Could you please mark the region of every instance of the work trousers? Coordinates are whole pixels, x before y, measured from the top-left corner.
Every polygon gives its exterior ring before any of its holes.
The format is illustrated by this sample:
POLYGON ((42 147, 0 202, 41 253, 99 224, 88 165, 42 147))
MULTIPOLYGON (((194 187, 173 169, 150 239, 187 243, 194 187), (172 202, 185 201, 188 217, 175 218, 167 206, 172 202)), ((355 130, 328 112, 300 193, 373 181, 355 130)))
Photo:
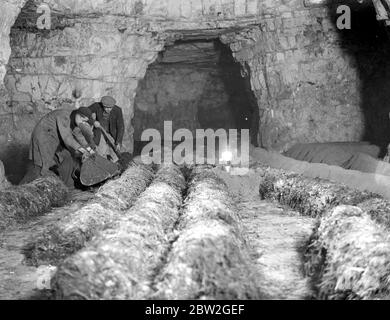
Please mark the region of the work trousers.
POLYGON ((68 150, 64 149, 54 156, 56 164, 56 166, 52 167, 49 172, 43 171, 41 167, 38 166, 30 162, 27 173, 20 184, 23 185, 31 182, 39 178, 40 178, 56 174, 63 181, 65 185, 72 189, 75 185, 75 181, 73 180, 77 177, 75 175, 80 166, 78 161, 74 160, 71 154, 68 150))

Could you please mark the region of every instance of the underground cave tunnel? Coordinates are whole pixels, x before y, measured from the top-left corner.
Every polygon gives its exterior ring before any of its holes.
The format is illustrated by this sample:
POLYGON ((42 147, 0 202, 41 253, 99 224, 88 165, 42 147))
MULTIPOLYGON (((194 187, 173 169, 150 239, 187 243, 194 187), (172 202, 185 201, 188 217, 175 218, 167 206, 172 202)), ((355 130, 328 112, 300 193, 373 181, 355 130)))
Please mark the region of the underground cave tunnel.
POLYGON ((321 299, 388 299, 390 250, 390 165, 380 158, 378 145, 384 150, 389 141, 389 41, 382 22, 377 22, 372 2, 351 0, 352 30, 336 29, 336 1, 318 0, 297 1, 275 0, 171 0, 167 1, 135 0, 47 0, 55 6, 51 30, 36 29, 36 7, 42 0, 6 0, 0 4, 0 55, 0 87, 0 299, 149 299, 227 300, 238 299, 306 300, 321 299), (251 148, 249 174, 243 175, 239 168, 201 166, 185 168, 170 164, 161 167, 135 163, 121 175, 85 192, 67 190, 59 179, 49 177, 25 186, 10 186, 2 173, 3 160, 9 181, 16 185, 23 172, 31 133, 39 120, 53 109, 78 107, 71 95, 77 87, 83 95, 79 106, 86 106, 106 95, 115 97, 124 114, 127 149, 140 151, 140 136, 145 129, 155 128, 162 134, 164 121, 173 121, 174 129, 250 129, 252 143, 263 148, 251 148), (291 151, 297 145, 305 159, 296 159, 291 151))
POLYGON ((353 6, 352 29, 342 31, 335 29, 336 7, 321 9, 300 9, 290 18, 265 18, 261 25, 234 29, 226 36, 225 31, 211 38, 199 36, 208 33, 199 25, 197 40, 158 44, 148 40, 153 34, 135 35, 110 24, 105 32, 91 28, 88 17, 76 22, 72 18, 57 12, 53 19, 53 31, 40 31, 34 26, 37 16, 31 8, 33 2, 29 0, 10 31, 11 56, 7 66, 4 94, 2 98, 0 159, 4 162, 8 178, 16 184, 24 174, 29 139, 34 126, 42 116, 52 108, 68 107, 72 90, 77 86, 82 87, 84 97, 94 102, 106 93, 116 96, 128 119, 127 132, 134 131, 135 153, 140 152, 140 135, 146 128, 156 128, 161 132, 164 120, 173 120, 174 129, 186 128, 192 131, 198 128, 250 128, 252 144, 283 152, 298 143, 307 143, 368 141, 378 145, 385 151, 390 130, 388 96, 389 65, 388 61, 389 43, 385 30, 375 18, 374 7, 353 6), (233 59, 231 47, 236 48, 233 59), (147 69, 146 75, 142 69, 144 64, 147 69), (153 55, 159 52, 157 61, 153 55), (221 36, 226 38, 222 45, 221 36), (127 61, 132 67, 126 68, 127 61))
POLYGON ((257 102, 251 88, 249 76, 245 74, 241 65, 233 59, 231 49, 217 40, 195 40, 191 41, 179 41, 159 54, 157 61, 150 65, 144 78, 139 84, 135 101, 134 116, 133 120, 135 147, 135 154, 139 154, 146 142, 141 142, 141 136, 145 129, 157 129, 163 138, 164 126, 164 121, 173 121, 173 132, 179 129, 188 129, 195 135, 196 129, 226 129, 224 130, 235 129, 239 132, 243 129, 249 129, 252 144, 257 146, 259 118, 257 102))

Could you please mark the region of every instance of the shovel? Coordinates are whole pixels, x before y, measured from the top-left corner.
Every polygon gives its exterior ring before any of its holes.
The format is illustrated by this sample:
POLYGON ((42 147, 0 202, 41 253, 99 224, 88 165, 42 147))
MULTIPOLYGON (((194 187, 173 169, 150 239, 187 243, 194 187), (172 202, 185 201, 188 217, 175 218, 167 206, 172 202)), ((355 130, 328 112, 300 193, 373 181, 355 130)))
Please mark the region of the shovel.
POLYGON ((106 159, 99 155, 95 154, 87 159, 82 165, 80 175, 80 180, 82 184, 87 187, 93 186, 103 182, 121 173, 120 172, 118 165, 106 159))
POLYGON ((109 135, 103 127, 101 127, 99 128, 102 133, 106 139, 106 140, 108 144, 114 151, 120 160, 121 157, 121 153, 117 151, 117 148, 116 148, 114 139, 109 135))

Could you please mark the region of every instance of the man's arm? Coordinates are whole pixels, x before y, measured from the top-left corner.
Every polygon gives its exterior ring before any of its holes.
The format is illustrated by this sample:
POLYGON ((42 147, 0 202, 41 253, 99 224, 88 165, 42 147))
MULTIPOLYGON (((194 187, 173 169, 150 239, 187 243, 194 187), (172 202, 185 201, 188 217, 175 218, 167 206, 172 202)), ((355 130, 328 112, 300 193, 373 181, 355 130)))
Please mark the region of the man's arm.
POLYGON ((94 150, 95 150, 97 146, 94 140, 94 132, 93 128, 88 125, 84 123, 83 123, 79 125, 80 130, 88 145, 90 147, 94 150))
POLYGON ((73 136, 75 137, 76 141, 80 143, 84 148, 90 148, 93 150, 95 150, 97 146, 96 145, 94 141, 94 136, 93 129, 88 126, 89 125, 83 124, 81 124, 73 130, 73 136))
MULTIPOLYGON (((101 106, 99 103, 95 103, 88 107, 95 116, 96 123, 101 121, 101 106)), ((95 127, 94 132, 94 143, 98 146, 102 137, 101 131, 97 129, 96 125, 95 127)))
POLYGON ((101 108, 99 103, 96 103, 92 104, 92 105, 88 107, 92 112, 93 113, 96 115, 96 120, 98 121, 102 120, 100 118, 100 114, 99 109, 101 108))
POLYGON ((121 145, 123 141, 124 133, 125 130, 124 121, 122 109, 118 107, 117 118, 117 132, 116 145, 121 145))
POLYGON ((78 127, 76 127, 72 132, 73 135, 76 140, 82 147, 87 148, 88 146, 88 141, 87 143, 86 139, 81 131, 82 130, 78 127))
POLYGON ((70 148, 76 151, 77 151, 84 148, 74 139, 72 132, 70 128, 70 119, 69 117, 66 113, 65 115, 61 115, 57 120, 57 126, 59 131, 60 137, 61 135, 62 140, 67 148, 70 148))

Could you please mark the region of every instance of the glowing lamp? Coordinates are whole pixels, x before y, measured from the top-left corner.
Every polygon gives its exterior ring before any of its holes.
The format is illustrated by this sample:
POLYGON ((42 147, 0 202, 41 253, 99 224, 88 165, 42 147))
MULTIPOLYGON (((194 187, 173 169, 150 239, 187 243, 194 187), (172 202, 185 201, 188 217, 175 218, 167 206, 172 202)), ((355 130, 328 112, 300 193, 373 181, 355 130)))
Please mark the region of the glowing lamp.
POLYGON ((226 151, 222 153, 221 158, 222 161, 228 163, 232 162, 233 158, 233 153, 229 151, 226 151))
POLYGON ((226 151, 221 154, 221 162, 225 164, 225 170, 228 172, 230 172, 231 168, 231 163, 233 159, 233 153, 229 151, 226 151))

